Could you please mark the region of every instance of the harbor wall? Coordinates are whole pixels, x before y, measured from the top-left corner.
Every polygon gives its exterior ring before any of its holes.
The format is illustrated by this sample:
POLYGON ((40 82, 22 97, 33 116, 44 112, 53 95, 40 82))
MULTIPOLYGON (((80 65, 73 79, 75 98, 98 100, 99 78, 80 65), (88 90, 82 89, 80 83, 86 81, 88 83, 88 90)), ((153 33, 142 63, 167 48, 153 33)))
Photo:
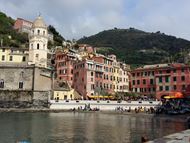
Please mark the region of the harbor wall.
POLYGON ((122 102, 114 101, 100 101, 82 100, 77 100, 79 101, 71 100, 64 100, 60 101, 50 100, 50 109, 57 109, 64 110, 77 109, 81 107, 82 107, 83 110, 86 107, 84 106, 90 105, 91 110, 92 109, 97 108, 101 110, 114 110, 119 107, 127 110, 130 108, 132 110, 136 109, 134 108, 142 107, 144 110, 144 106, 146 109, 150 109, 152 106, 153 108, 155 107, 159 105, 160 105, 160 101, 120 101, 122 102))

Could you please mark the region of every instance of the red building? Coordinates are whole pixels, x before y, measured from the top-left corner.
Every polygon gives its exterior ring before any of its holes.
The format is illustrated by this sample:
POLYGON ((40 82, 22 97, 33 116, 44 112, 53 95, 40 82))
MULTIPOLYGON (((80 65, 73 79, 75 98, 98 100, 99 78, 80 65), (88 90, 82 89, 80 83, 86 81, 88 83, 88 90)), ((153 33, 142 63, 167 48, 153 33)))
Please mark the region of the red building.
POLYGON ((74 63, 76 60, 76 59, 75 55, 74 55, 70 53, 64 53, 61 51, 57 51, 56 54, 55 62, 56 64, 56 68, 57 78, 61 80, 61 79, 67 81, 73 88, 73 67, 74 63))
POLYGON ((164 96, 173 95, 178 92, 180 92, 186 95, 188 94, 188 90, 190 85, 190 67, 186 65, 182 64, 159 64, 155 65, 148 65, 140 68, 134 69, 136 70, 131 71, 131 75, 130 80, 131 91, 142 95, 156 95, 156 98, 159 99, 164 96))

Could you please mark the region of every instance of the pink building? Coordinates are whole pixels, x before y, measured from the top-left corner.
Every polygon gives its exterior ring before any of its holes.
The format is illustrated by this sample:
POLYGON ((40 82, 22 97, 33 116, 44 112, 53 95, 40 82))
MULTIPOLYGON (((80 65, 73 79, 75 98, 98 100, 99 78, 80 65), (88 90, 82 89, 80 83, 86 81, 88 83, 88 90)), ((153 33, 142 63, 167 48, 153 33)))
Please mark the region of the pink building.
POLYGON ((84 59, 84 60, 76 62, 74 65, 74 89, 82 96, 83 96, 84 99, 87 99, 89 95, 94 95, 95 83, 95 73, 94 68, 95 66, 93 61, 84 59))
POLYGON ((17 18, 17 19, 14 24, 14 29, 19 31, 20 32, 24 32, 29 33, 31 28, 32 28, 32 25, 33 23, 27 20, 25 20, 21 18, 17 18))

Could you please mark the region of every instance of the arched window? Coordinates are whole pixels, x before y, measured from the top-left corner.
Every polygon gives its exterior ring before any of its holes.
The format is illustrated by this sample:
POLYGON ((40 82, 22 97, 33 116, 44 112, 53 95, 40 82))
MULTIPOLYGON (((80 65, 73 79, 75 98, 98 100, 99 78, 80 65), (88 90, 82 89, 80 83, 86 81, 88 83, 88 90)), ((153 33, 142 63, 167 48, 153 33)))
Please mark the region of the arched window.
POLYGON ((43 35, 45 35, 45 31, 43 31, 43 35))
POLYGON ((4 80, 2 78, 0 81, 0 88, 4 88, 4 80))
POLYGON ((40 30, 37 30, 38 35, 40 35, 40 30))
POLYGON ((31 44, 31 49, 33 49, 33 44, 31 44))
POLYGON ((39 47, 39 43, 37 43, 37 49, 39 49, 40 45, 39 47))

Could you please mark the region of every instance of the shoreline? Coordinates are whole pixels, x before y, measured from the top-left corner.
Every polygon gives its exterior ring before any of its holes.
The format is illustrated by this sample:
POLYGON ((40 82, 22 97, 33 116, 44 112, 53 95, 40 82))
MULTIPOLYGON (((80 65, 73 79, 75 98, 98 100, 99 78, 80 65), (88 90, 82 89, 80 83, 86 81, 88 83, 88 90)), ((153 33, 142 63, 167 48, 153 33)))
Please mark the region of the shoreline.
POLYGON ((146 113, 142 112, 136 113, 133 111, 130 112, 110 110, 90 111, 77 110, 73 111, 74 110, 58 109, 53 109, 45 108, 41 109, 29 108, 0 108, 0 113, 8 113, 10 112, 15 113, 13 112, 18 113, 35 113, 39 112, 44 113, 62 113, 66 112, 77 113, 97 113, 112 114, 130 115, 156 115, 152 113, 146 113))

